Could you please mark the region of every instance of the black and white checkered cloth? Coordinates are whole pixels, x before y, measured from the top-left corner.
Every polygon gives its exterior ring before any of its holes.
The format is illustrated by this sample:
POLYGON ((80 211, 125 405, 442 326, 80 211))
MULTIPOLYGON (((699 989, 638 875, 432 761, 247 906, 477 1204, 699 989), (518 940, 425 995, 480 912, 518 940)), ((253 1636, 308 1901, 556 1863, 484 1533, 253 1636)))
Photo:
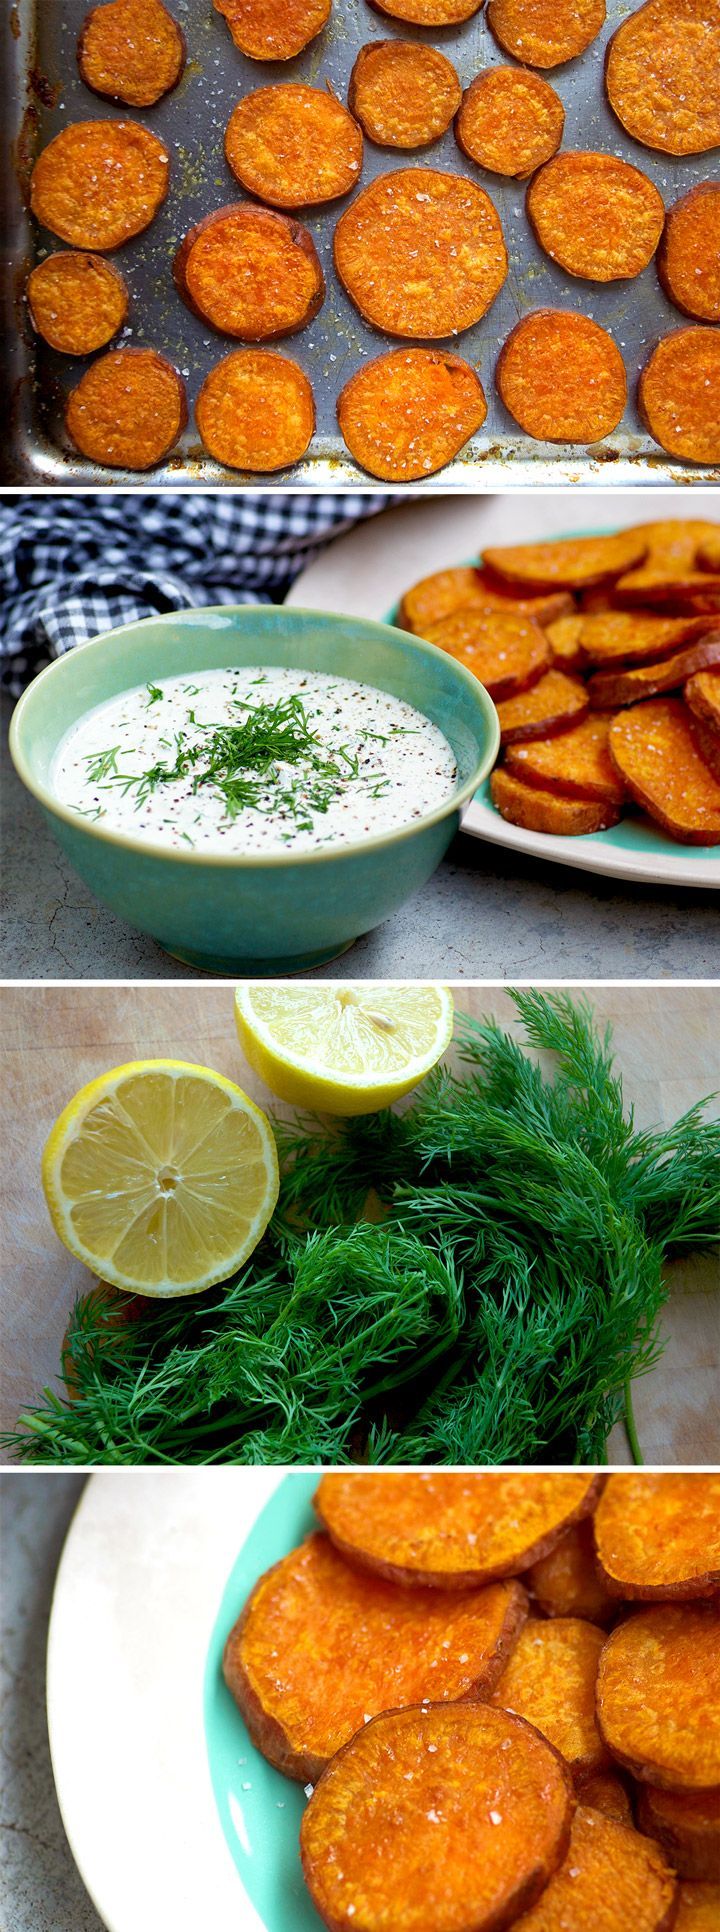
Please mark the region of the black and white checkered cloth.
POLYGON ((224 497, 214 493, 0 497, 0 682, 16 697, 44 663, 105 630, 160 612, 203 605, 281 601, 294 580, 331 539, 394 501, 393 493, 326 495, 249 493, 224 497))

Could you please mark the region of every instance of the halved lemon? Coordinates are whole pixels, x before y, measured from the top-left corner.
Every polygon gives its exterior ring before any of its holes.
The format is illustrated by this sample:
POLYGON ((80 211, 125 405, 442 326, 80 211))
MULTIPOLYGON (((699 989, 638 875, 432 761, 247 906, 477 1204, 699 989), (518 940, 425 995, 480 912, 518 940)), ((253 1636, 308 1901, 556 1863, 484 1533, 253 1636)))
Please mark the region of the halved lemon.
POLYGON ((277 1154, 269 1121, 238 1086, 208 1068, 171 1060, 129 1062, 84 1086, 60 1115, 46 1143, 42 1163, 43 1186, 55 1231, 68 1250, 110 1284, 156 1298, 194 1294, 226 1278, 242 1265, 258 1243, 273 1212, 279 1189, 277 1154))
POLYGON ((245 982, 236 990, 235 1009, 239 1037, 248 1061, 276 1096, 299 1107, 345 1116, 365 1114, 389 1105, 416 1086, 443 1055, 453 1033, 453 1003, 449 988, 441 985, 362 982, 292 985, 245 982))

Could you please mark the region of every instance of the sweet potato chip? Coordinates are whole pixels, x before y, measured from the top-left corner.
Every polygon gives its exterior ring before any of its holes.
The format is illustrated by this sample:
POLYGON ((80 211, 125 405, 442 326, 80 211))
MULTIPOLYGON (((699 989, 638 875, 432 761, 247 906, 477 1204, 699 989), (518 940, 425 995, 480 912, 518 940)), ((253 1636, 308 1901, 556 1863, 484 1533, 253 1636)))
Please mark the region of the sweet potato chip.
POLYGON ((507 768, 496 768, 492 773, 490 785, 493 804, 505 819, 528 830, 559 836, 582 836, 607 829, 619 821, 621 810, 619 805, 571 796, 523 782, 507 768))
POLYGON ((80 31, 77 54, 80 75, 86 86, 102 96, 136 107, 151 106, 176 86, 183 72, 186 56, 185 39, 177 23, 161 0, 111 0, 95 7, 87 14, 80 31))
POLYGON ((525 1624, 489 1701, 524 1718, 543 1734, 569 1765, 574 1774, 589 1774, 610 1767, 609 1754, 597 1729, 595 1718, 595 1692, 599 1659, 604 1643, 604 1633, 590 1622, 577 1618, 557 1618, 545 1621, 533 1618, 525 1624))
POLYGON ((168 193, 171 156, 161 139, 136 122, 105 119, 67 124, 39 154, 32 172, 30 188, 31 211, 37 220, 73 247, 88 250, 113 250, 149 227, 168 193))
POLYGON ((362 133, 349 112, 327 87, 311 87, 299 82, 273 84, 246 94, 232 111, 225 135, 225 154, 229 167, 247 192, 276 208, 290 210, 327 203, 349 192, 359 181, 363 158, 362 133))
POLYGON ((300 1839, 304 1875, 315 1907, 332 1932, 429 1932, 489 1932, 508 1926, 538 1898, 563 1857, 568 1841, 573 1801, 568 1770, 543 1738, 522 1720, 481 1704, 466 1703, 392 1712, 374 1719, 333 1759, 317 1785, 302 1820, 300 1839))
POLYGON ((521 585, 514 586, 482 567, 463 567, 437 572, 421 580, 405 593, 400 605, 399 620, 402 626, 421 636, 426 636, 430 627, 463 606, 471 605, 488 610, 524 612, 533 617, 542 628, 572 609, 572 598, 568 592, 550 590, 534 595, 521 585))
POLYGON ((611 107, 627 132, 645 146, 675 155, 697 154, 720 143, 720 47, 716 0, 649 0, 620 25, 608 44, 606 60, 606 88, 611 107))
POLYGON ((613 583, 645 557, 648 549, 648 538, 641 529, 602 536, 569 539, 553 542, 487 548, 484 553, 485 563, 502 576, 536 591, 558 587, 582 590, 613 583))
POLYGON ((95 254, 63 250, 48 255, 35 266, 28 279, 26 293, 33 328, 60 353, 85 355, 105 346, 119 330, 127 318, 129 302, 125 281, 114 265, 95 254))
POLYGON ((446 56, 437 49, 402 40, 383 40, 365 45, 358 54, 349 78, 348 107, 367 135, 379 146, 412 150, 439 139, 449 126, 460 104, 462 93, 456 70, 446 56))
POLYGON ((484 0, 371 0, 377 11, 399 21, 426 27, 448 27, 462 23, 480 10, 484 0))
POLYGON ((174 446, 188 419, 184 380, 164 357, 154 349, 127 348, 112 350, 92 362, 68 397, 65 417, 67 430, 76 448, 91 461, 100 465, 143 472, 161 463, 174 446))
POLYGON ((720 1786, 720 1606, 716 1603, 675 1604, 666 1603, 636 1613, 610 1633, 600 1659, 597 1690, 598 1726, 613 1756, 643 1782, 669 1789, 700 1791, 720 1786))
POLYGON ((202 385, 195 407, 197 427, 205 449, 219 462, 228 467, 258 473, 272 473, 297 463, 306 451, 315 427, 314 397, 308 378, 295 361, 270 349, 236 349, 211 368, 202 385))
POLYGON ((547 628, 547 640, 550 645, 553 664, 569 672, 582 669, 587 663, 587 656, 581 640, 584 620, 583 613, 575 612, 556 619, 547 628))
POLYGON ((537 440, 593 444, 612 432, 621 420, 627 400, 626 370, 620 350, 608 332, 591 318, 572 311, 547 309, 532 312, 518 322, 503 345, 496 369, 496 385, 504 406, 523 430, 537 440))
POLYGON ((634 1830, 589 1807, 580 1804, 575 1814, 568 1851, 563 1864, 550 1882, 535 1909, 517 1922, 517 1932, 631 1932, 670 1932, 675 1917, 677 1882, 658 1847, 634 1830))
POLYGON ((533 686, 550 664, 550 650, 543 631, 533 618, 522 613, 488 611, 467 605, 430 627, 429 640, 457 659, 473 672, 495 700, 509 698, 533 686))
POLYGON ((503 176, 523 178, 554 156, 562 140, 565 118, 564 107, 555 90, 540 76, 519 68, 493 67, 477 75, 465 91, 455 125, 456 138, 461 149, 475 164, 503 176))
POLYGON ((582 615, 580 637, 588 660, 594 665, 602 667, 613 664, 630 665, 652 662, 673 654, 681 645, 703 637, 710 627, 707 618, 695 616, 665 617, 654 610, 612 610, 582 615))
POLYGON ((234 43, 245 57, 261 61, 288 60, 301 53, 324 28, 330 16, 332 0, 212 0, 216 10, 224 17, 234 43))
POLYGON ((692 712, 703 722, 720 732, 720 673, 708 670, 692 675, 685 685, 683 695, 692 712))
POLYGON ((658 662, 598 672, 590 677, 587 687, 591 706, 604 709, 634 704, 640 700, 679 689, 696 672, 720 666, 720 628, 706 629, 705 637, 658 662))
POLYGON ((524 745, 511 746, 507 753, 506 768, 525 784, 558 793, 568 799, 593 800, 619 807, 625 795, 624 785, 611 759, 609 751, 609 735, 614 713, 594 713, 558 736, 524 745))
POLYGON ((526 195, 527 215, 542 250, 569 274, 601 283, 636 277, 649 264, 662 236, 665 212, 661 194, 645 174, 618 156, 584 151, 564 151, 535 174, 526 195))
POLYGON ((566 1532, 550 1553, 532 1566, 523 1580, 547 1617, 572 1617, 586 1619, 593 1623, 602 1624, 610 1621, 617 1609, 616 1600, 610 1595, 597 1572, 592 1522, 588 1517, 566 1532))
MULTIPOLYGON (((720 1879, 720 1792, 694 1793, 680 1793, 662 1790, 646 1784, 640 1789, 638 1805, 638 1828, 661 1844, 671 1864, 681 1878, 698 1881, 720 1879)), ((720 1884, 717 1903, 720 1908, 720 1884)))
POLYGON ((707 180, 691 189, 668 212, 664 232, 657 259, 658 275, 665 292, 676 307, 696 321, 713 322, 720 320, 720 184, 707 180))
POLYGON ((634 1822, 631 1802, 627 1789, 618 1776, 605 1772, 601 1772, 586 1778, 576 1779, 576 1784, 579 1788, 583 1805, 588 1806, 621 1824, 632 1827, 634 1822))
POLYGON ((351 1567, 323 1534, 316 1532, 260 1579, 226 1643, 224 1675, 258 1749, 285 1774, 302 1781, 315 1780, 335 1752, 382 1710, 415 1705, 424 1698, 439 1702, 486 1697, 499 1678, 527 1615, 527 1594, 517 1582, 497 1582, 465 1594, 399 1586, 351 1567))
POLYGON ((480 186, 459 175, 417 166, 378 176, 355 197, 338 222, 334 239, 334 260, 339 279, 361 315, 375 327, 395 336, 437 339, 452 336, 472 326, 486 313, 506 279, 508 262, 501 222, 492 201, 480 186))
MULTIPOLYGON (((706 519, 668 519, 639 526, 629 534, 645 542, 645 555, 641 562, 625 569, 615 585, 616 592, 623 604, 664 604, 687 599, 715 589, 702 565, 705 546, 718 536, 717 525, 706 519)), ((720 579, 720 562, 716 567, 720 579)))
POLYGON ((480 378, 468 363, 446 351, 406 345, 362 365, 343 387, 337 402, 337 417, 343 440, 356 461, 373 476, 390 481, 411 481, 430 475, 450 462, 485 421, 487 405, 480 378))
POLYGON ((720 1587, 720 1474, 660 1473, 646 1470, 610 1476, 595 1513, 594 1534, 599 1568, 612 1595, 626 1599, 691 1598, 713 1595, 720 1587))
POLYGON ((638 388, 638 408, 642 420, 656 442, 672 457, 712 465, 720 463, 720 336, 715 329, 698 325, 679 328, 660 339, 642 370, 638 388))
POLYGON ((714 1883, 683 1883, 679 1889, 679 1902, 677 1916, 674 1923, 674 1932, 716 1932, 720 1921, 720 1882, 714 1883))
MULTIPOLYGON (((720 729, 701 718, 696 711, 691 709, 688 713, 688 721, 691 735, 696 751, 714 779, 720 785, 720 729)), ((684 695, 687 694, 688 686, 684 686, 684 695)))
POLYGON ((606 17, 605 0, 489 0, 487 17, 490 28, 503 50, 532 67, 551 68, 580 56, 600 32, 606 17))
POLYGON ((324 300, 325 286, 322 269, 310 234, 302 224, 281 213, 246 202, 229 205, 204 218, 189 231, 175 256, 172 273, 179 292, 191 311, 222 333, 250 342, 262 342, 299 331, 316 316, 324 300))
POLYGON ((586 689, 581 680, 551 666, 531 688, 500 703, 498 707, 502 744, 512 744, 521 741, 547 738, 557 733, 564 733, 587 714, 589 702, 586 689))
POLYGON ((317 1512, 337 1547, 352 1560, 395 1581, 465 1589, 522 1570, 550 1550, 567 1528, 593 1510, 602 1479, 579 1472, 534 1474, 531 1482, 522 1472, 373 1472, 329 1472, 322 1477, 314 1502, 317 1512))
POLYGON ((609 753, 631 796, 679 842, 694 844, 714 844, 720 842, 720 787, 697 747, 690 713, 679 698, 655 699, 621 713, 610 728, 609 753))

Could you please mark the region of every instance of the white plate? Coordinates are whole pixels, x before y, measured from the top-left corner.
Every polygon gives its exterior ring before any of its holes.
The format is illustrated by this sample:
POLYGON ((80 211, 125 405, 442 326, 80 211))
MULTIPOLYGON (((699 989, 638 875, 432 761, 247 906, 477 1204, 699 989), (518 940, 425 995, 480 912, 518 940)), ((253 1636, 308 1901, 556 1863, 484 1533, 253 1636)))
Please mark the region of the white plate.
MULTIPOLYGON (((557 492, 539 498, 447 496, 407 502, 365 522, 330 545, 295 581, 285 601, 296 606, 382 620, 394 609, 405 588, 422 576, 468 559, 490 542, 522 542, 609 525, 607 499, 557 492)), ((504 821, 485 795, 477 795, 463 816, 463 830, 471 835, 549 861, 601 874, 659 885, 720 887, 720 859, 716 849, 676 845, 646 818, 629 817, 607 832, 578 838, 564 838, 528 831, 504 821)), ((677 493, 657 492, 653 496, 622 493, 612 499, 612 528, 677 514, 677 493)), ((695 518, 718 517, 719 500, 715 493, 693 492, 692 513, 695 518)))
POLYGON ((262 1923, 243 1888, 222 1831, 210 1780, 203 1715, 203 1680, 209 1641, 227 1578, 248 1531, 285 1471, 206 1468, 188 1471, 107 1471, 90 1479, 68 1534, 57 1576, 48 1641, 47 1708, 52 1761, 64 1826, 82 1878, 109 1932, 263 1932, 262 1923))

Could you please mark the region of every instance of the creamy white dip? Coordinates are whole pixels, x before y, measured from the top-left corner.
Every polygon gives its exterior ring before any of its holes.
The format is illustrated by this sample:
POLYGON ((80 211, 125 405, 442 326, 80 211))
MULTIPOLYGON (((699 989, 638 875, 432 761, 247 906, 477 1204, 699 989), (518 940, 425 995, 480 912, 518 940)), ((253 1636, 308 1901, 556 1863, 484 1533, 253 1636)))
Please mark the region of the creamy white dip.
POLYGON ((413 706, 379 689, 344 677, 272 667, 229 668, 167 678, 132 689, 90 710, 65 735, 52 762, 51 781, 57 799, 99 825, 174 848, 246 854, 309 849, 362 839, 409 823, 448 799, 458 773, 452 749, 439 729, 413 706))

